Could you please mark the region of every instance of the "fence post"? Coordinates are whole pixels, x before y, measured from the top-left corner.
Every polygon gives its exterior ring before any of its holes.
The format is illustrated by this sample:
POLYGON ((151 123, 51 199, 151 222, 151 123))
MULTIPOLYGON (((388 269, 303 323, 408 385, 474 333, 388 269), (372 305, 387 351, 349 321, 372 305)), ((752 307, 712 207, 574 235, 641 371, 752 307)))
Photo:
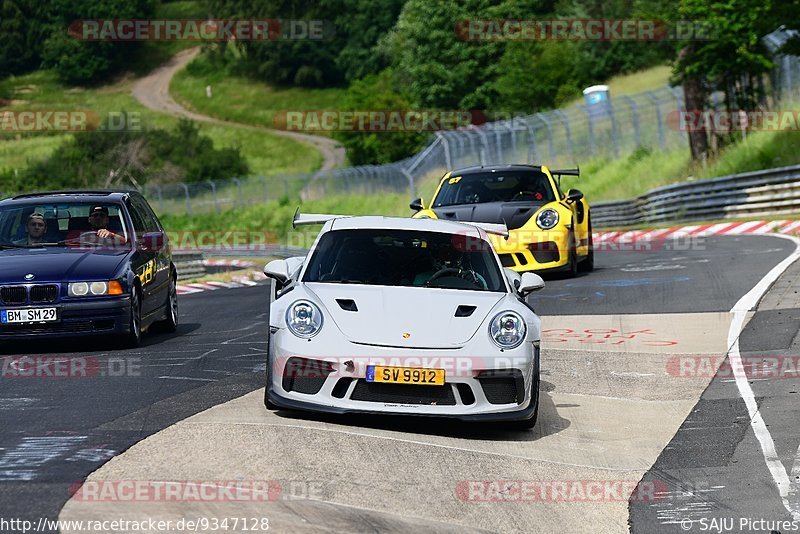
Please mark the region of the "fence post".
POLYGON ((518 156, 517 142, 516 135, 516 131, 512 121, 506 123, 506 125, 509 129, 511 134, 511 138, 513 153, 513 157, 514 163, 519 163, 518 156))
POLYGON ((477 129, 478 134, 480 135, 483 147, 480 154, 480 159, 481 165, 488 165, 488 161, 486 158, 490 150, 489 146, 488 137, 483 127, 477 129))
POLYGON ((610 99, 607 103, 607 107, 609 115, 611 121, 612 137, 612 143, 614 151, 614 157, 616 160, 619 156, 619 131, 613 106, 613 105, 610 99))
POLYGON ((184 190, 185 194, 186 208, 187 215, 191 216, 192 214, 190 195, 188 185, 182 182, 178 185, 181 185, 184 190))
POLYGON ((153 187, 155 187, 157 191, 158 199, 159 212, 163 215, 164 211, 163 202, 163 197, 162 190, 161 186, 157 185, 158 184, 153 184, 153 187))
POLYGON ((268 201, 267 181, 265 176, 260 176, 262 185, 262 197, 264 202, 268 201))
POLYGON ((587 130, 589 141, 589 146, 590 154, 594 157, 596 150, 596 142, 594 134, 593 114, 590 107, 587 104, 581 107, 586 114, 587 118, 587 130))
POLYGON ((663 149, 665 145, 665 137, 663 128, 663 124, 659 101, 656 95, 651 91, 647 91, 646 94, 649 97, 653 103, 656 115, 658 134, 659 146, 663 149))
POLYGON ((452 163, 450 149, 448 140, 442 132, 436 132, 436 137, 440 139, 444 147, 446 167, 450 170, 452 169, 452 163))
POLYGON ((555 114, 560 118, 564 126, 567 145, 570 155, 574 160, 574 150, 571 137, 571 132, 569 124, 569 119, 563 111, 559 110, 554 110, 555 114))
POLYGON ((539 159, 535 137, 535 130, 532 121, 532 116, 527 118, 521 119, 525 125, 528 133, 528 152, 527 161, 530 163, 536 163, 539 159))
POLYGON ((634 131, 636 146, 637 147, 641 145, 641 136, 639 119, 638 106, 632 98, 628 96, 622 96, 623 99, 628 103, 632 113, 632 116, 634 131))
POLYGON ((555 159, 555 153, 553 137, 552 132, 552 126, 550 120, 546 118, 543 113, 538 113, 534 116, 539 118, 545 125, 547 130, 548 140, 548 146, 549 150, 550 160, 549 164, 553 166, 555 159))
POLYGON ((209 183, 212 189, 212 195, 215 208, 216 213, 220 213, 220 207, 218 201, 217 195, 216 184, 211 180, 207 180, 207 183, 209 183))
POLYGON ((410 198, 413 199, 416 197, 415 182, 413 175, 406 169, 400 164, 400 169, 407 179, 409 188, 410 198))
POLYGON ((232 180, 236 185, 238 194, 239 204, 240 207, 244 207, 244 201, 243 199, 240 180, 237 178, 233 178, 232 180))

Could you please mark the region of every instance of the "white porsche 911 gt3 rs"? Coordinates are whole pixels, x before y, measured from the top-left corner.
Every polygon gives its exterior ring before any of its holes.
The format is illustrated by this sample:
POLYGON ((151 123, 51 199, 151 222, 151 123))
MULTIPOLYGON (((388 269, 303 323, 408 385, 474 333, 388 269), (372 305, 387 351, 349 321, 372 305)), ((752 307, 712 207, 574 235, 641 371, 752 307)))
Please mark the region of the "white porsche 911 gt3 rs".
POLYGON ((499 225, 371 216, 295 215, 295 224, 324 224, 306 258, 270 261, 263 272, 275 281, 276 296, 270 305, 269 355, 265 401, 267 407, 338 413, 360 412, 454 417, 465 420, 513 422, 514 426, 533 427, 538 413, 540 320, 524 300, 527 294, 545 285, 536 273, 521 274, 503 268, 486 235, 508 232, 499 225))

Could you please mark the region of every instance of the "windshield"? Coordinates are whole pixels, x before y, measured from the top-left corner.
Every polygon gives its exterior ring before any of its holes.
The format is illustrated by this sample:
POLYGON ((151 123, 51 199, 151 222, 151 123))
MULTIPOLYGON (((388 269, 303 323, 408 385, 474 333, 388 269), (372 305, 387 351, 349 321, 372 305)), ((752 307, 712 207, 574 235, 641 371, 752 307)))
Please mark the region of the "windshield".
POLYGON ((303 279, 305 282, 348 283, 393 286, 426 287, 504 292, 505 288, 501 272, 490 244, 482 239, 455 234, 398 230, 365 229, 332 231, 323 235, 314 251, 303 279))
POLYGON ((547 175, 540 171, 534 170, 524 170, 520 171, 472 173, 462 176, 454 176, 444 181, 433 203, 433 208, 445 206, 494 202, 553 202, 556 198, 547 175))
POLYGON ((60 247, 84 247, 90 250, 109 247, 126 245, 129 241, 125 223, 118 205, 106 203, 78 203, 56 204, 41 203, 0 208, 0 248, 37 248, 45 246, 60 247))

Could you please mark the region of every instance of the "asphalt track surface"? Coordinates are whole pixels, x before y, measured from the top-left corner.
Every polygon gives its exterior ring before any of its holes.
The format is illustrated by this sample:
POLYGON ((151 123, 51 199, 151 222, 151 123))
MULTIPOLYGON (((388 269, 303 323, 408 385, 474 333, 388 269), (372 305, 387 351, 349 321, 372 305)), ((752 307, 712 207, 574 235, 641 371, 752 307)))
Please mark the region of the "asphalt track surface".
MULTIPOLYGON (((118 351, 111 344, 83 340, 3 346, 0 351, 4 358, 26 355, 35 357, 84 358, 101 370, 93 376, 65 378, 3 376, 0 402, 0 517, 36 519, 43 516, 55 519, 70 494, 70 488, 107 461, 143 439, 194 414, 262 387, 265 364, 267 311, 266 286, 191 294, 180 299, 182 325, 175 335, 149 335, 138 350, 118 351)), ((572 279, 547 276, 547 287, 530 300, 539 315, 664 314, 694 312, 726 312, 795 247, 789 240, 757 236, 707 238, 639 251, 606 250, 597 252, 595 272, 572 279)), ((679 489, 686 486, 718 489, 707 510, 742 510, 741 515, 784 519, 787 514, 764 472, 762 457, 730 381, 715 378, 651 471, 671 478, 679 489), (760 500, 752 500, 756 489, 760 500)), ((785 312, 787 319, 777 322, 777 311, 759 311, 742 336, 742 352, 773 350, 791 351, 800 318, 796 310, 785 312)), ((784 380, 775 388, 770 380, 754 386, 768 403, 767 421, 779 429, 775 438, 782 451, 791 457, 800 440, 789 402, 796 398, 796 381, 784 380)), ((634 532, 669 532, 664 515, 687 504, 683 502, 631 504, 630 519, 634 532)))

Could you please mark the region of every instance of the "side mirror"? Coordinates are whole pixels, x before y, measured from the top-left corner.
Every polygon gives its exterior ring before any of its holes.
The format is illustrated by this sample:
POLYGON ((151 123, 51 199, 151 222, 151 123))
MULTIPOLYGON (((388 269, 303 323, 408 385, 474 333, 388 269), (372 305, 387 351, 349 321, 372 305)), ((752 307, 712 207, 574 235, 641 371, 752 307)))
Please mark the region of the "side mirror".
POLYGON ((274 260, 265 265, 263 272, 269 278, 275 279, 279 286, 285 285, 290 279, 290 271, 289 266, 286 260, 278 259, 279 260, 274 260))
POLYGON ((159 251, 164 247, 165 241, 165 234, 162 232, 150 232, 142 235, 137 238, 137 249, 144 252, 159 251))
POLYGON ((518 291, 523 297, 530 293, 541 289, 545 287, 545 282, 540 276, 534 273, 526 272, 521 277, 521 282, 518 291))
POLYGON ((521 283, 521 275, 517 272, 509 268, 504 268, 504 273, 506 278, 513 288, 517 291, 519 290, 521 283))
POLYGON ((570 189, 567 193, 567 197, 566 199, 568 203, 573 203, 579 201, 584 198, 584 194, 580 191, 576 189, 570 189))
POLYGON ((409 205, 410 209, 414 210, 415 211, 420 211, 424 209, 424 202, 422 198, 418 198, 413 200, 412 200, 410 204, 409 205))

